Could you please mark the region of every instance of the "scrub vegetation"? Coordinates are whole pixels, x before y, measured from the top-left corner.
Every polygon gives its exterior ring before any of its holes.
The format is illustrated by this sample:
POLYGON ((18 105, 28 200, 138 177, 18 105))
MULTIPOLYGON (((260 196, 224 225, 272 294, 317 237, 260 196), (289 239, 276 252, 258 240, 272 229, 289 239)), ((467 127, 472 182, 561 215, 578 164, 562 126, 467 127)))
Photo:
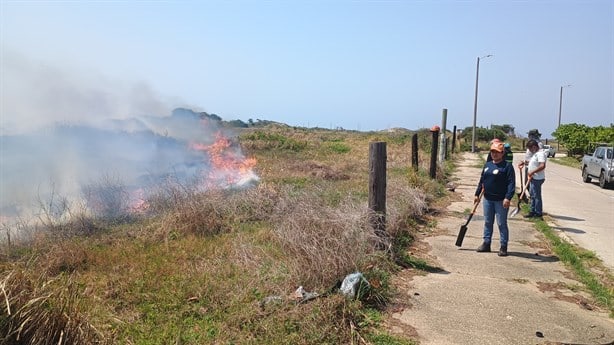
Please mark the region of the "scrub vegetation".
MULTIPOLYGON (((147 212, 123 217, 88 217, 53 201, 40 202, 47 209, 36 223, 23 221, 15 229, 2 224, 3 233, 10 234, 18 230, 27 235, 3 242, 2 249, 0 291, 2 298, 0 325, 2 344, 384 344, 415 344, 414 339, 388 334, 381 322, 389 302, 396 292, 389 279, 403 268, 433 269, 408 254, 407 249, 418 229, 428 223, 429 211, 434 203, 445 196, 446 171, 438 171, 435 180, 428 177, 429 155, 423 150, 431 135, 426 129, 418 132, 420 140, 419 169, 411 168, 411 132, 403 130, 380 132, 361 132, 295 128, 274 124, 240 129, 238 140, 246 156, 257 160, 255 170, 261 181, 244 188, 195 190, 183 185, 168 183, 147 200, 147 212), (371 212, 367 207, 369 174, 368 167, 369 142, 387 141, 387 218, 386 236, 376 236, 370 224, 371 212), (339 293, 340 281, 353 272, 361 272, 367 282, 360 285, 354 299, 339 293), (73 215, 58 218, 54 214, 73 215)), ((120 183, 113 181, 114 195, 122 195, 120 183)), ((445 169, 452 169, 453 158, 445 169)))

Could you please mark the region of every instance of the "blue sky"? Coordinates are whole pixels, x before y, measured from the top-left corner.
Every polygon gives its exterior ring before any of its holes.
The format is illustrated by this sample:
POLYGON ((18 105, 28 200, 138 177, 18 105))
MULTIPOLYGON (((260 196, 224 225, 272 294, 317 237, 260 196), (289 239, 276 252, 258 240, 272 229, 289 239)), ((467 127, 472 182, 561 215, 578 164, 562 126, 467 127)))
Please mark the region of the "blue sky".
POLYGON ((173 108, 181 106, 217 114, 227 120, 267 119, 299 126, 375 130, 397 127, 416 129, 440 123, 442 108, 448 108, 448 128, 472 126, 477 56, 494 55, 480 61, 477 125, 512 124, 521 135, 536 127, 548 138, 558 123, 560 86, 573 84, 563 89, 562 123, 582 123, 592 126, 614 123, 614 2, 609 0, 495 1, 92 1, 1 1, 1 130, 9 131, 54 121, 88 121, 144 115, 168 115, 173 108))

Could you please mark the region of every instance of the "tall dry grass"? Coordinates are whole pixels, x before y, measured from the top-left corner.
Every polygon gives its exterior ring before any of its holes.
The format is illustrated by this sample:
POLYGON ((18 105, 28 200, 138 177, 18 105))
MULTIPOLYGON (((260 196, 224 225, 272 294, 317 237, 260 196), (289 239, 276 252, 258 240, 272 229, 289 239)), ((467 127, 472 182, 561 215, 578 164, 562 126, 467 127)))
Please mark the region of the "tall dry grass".
POLYGON ((432 197, 422 188, 411 186, 399 180, 393 182, 388 184, 387 197, 388 202, 387 207, 387 230, 391 237, 395 238, 399 237, 400 232, 408 230, 409 223, 413 220, 421 218, 429 210, 429 203, 432 197))
POLYGON ((368 209, 367 204, 351 195, 345 196, 336 207, 330 207, 322 197, 325 193, 316 189, 287 192, 280 198, 272 218, 273 231, 283 248, 289 253, 290 269, 294 280, 309 286, 329 286, 350 273, 364 268, 372 255, 378 253, 378 248, 390 248, 390 242, 407 231, 408 220, 422 216, 428 207, 426 194, 418 188, 404 187, 393 187, 389 196, 392 202, 387 206, 386 229, 388 236, 377 236, 371 223, 372 211, 368 209))
POLYGON ((9 272, 0 283, 0 290, 2 294, 2 307, 0 311, 0 326, 2 330, 2 344, 10 345, 43 345, 54 344, 63 345, 86 344, 104 344, 103 337, 87 320, 82 311, 80 303, 80 292, 73 280, 60 277, 48 280, 41 276, 33 277, 18 269, 9 272))
POLYGON ((368 209, 366 202, 351 194, 346 195, 332 207, 328 199, 330 184, 304 189, 290 186, 261 184, 253 188, 241 190, 211 190, 200 193, 184 193, 176 191, 172 193, 173 199, 172 203, 166 201, 161 204, 172 204, 172 208, 166 209, 160 220, 151 226, 159 232, 157 238, 167 238, 172 234, 206 236, 235 231, 238 224, 263 221, 270 225, 276 240, 286 253, 285 264, 290 272, 290 279, 300 285, 319 287, 331 286, 348 274, 361 269, 378 248, 390 248, 390 242, 407 230, 407 220, 422 216, 427 209, 427 195, 421 189, 391 183, 387 220, 389 237, 377 236, 370 222, 372 211, 368 209))
POLYGON ((208 236, 235 231, 238 224, 265 220, 270 218, 280 193, 271 186, 263 183, 251 188, 237 189, 211 189, 204 191, 200 191, 177 185, 170 185, 165 187, 163 192, 155 194, 148 201, 150 212, 154 214, 157 220, 147 228, 152 230, 145 235, 165 239, 169 236, 185 235, 208 236))
POLYGON ((346 275, 359 269, 366 258, 375 251, 374 243, 381 240, 376 235, 369 222, 369 211, 364 203, 358 203, 349 198, 344 199, 337 208, 332 208, 326 205, 317 193, 301 191, 291 195, 286 195, 277 206, 273 217, 274 233, 287 253, 292 279, 302 285, 313 287, 331 286, 346 275))
MULTIPOLYGON (((264 312, 257 304, 264 296, 289 294, 300 285, 310 291, 325 292, 353 271, 362 271, 378 291, 387 289, 384 275, 394 269, 390 260, 395 261, 394 242, 411 234, 411 220, 423 216, 438 187, 437 182, 407 169, 409 151, 405 139, 389 147, 391 173, 388 181, 387 237, 377 237, 369 221, 372 215, 367 207, 366 194, 368 135, 360 134, 345 141, 346 133, 328 134, 318 137, 307 131, 277 130, 279 134, 255 136, 253 148, 266 150, 266 154, 259 158, 263 183, 251 188, 230 190, 202 189, 175 183, 164 185, 147 200, 148 208, 141 218, 134 217, 123 223, 106 223, 94 218, 84 218, 74 223, 62 222, 50 215, 47 229, 71 236, 46 237, 51 243, 34 242, 36 248, 20 258, 39 263, 37 268, 6 263, 2 270, 5 305, 0 318, 0 329, 8 344, 85 344, 109 341, 129 343, 161 343, 150 339, 156 334, 170 344, 178 327, 182 331, 176 338, 191 344, 215 343, 215 339, 238 343, 290 343, 303 344, 360 342, 357 319, 365 314, 337 295, 319 299, 301 307, 288 303, 264 312), (95 306, 89 315, 83 308, 88 303, 95 306), (35 329, 32 319, 44 326, 35 329)), ((124 204, 122 189, 116 189, 103 200, 110 200, 109 208, 102 208, 102 214, 118 215, 124 204)))

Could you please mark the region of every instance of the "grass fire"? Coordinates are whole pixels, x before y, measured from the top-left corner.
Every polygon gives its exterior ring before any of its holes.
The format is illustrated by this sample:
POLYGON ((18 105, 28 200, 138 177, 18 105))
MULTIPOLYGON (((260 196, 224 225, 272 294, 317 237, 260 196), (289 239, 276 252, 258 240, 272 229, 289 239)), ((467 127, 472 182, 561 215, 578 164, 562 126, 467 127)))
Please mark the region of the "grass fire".
MULTIPOLYGON (((167 118, 130 120, 130 131, 121 128, 128 122, 111 122, 104 129, 65 125, 44 130, 37 145, 32 144, 35 134, 2 138, 4 154, 12 160, 10 166, 3 163, 2 230, 0 291, 4 300, 0 309, 0 326, 3 344, 348 344, 363 341, 385 344, 412 344, 411 340, 388 334, 378 317, 397 300, 389 278, 400 268, 426 265, 409 256, 406 250, 414 232, 428 224, 429 211, 444 193, 442 173, 434 181, 423 172, 428 162, 421 151, 419 171, 410 168, 411 131, 362 132, 299 128, 273 123, 231 129, 223 123, 182 108, 167 118), (367 202, 369 142, 387 141, 388 177, 387 238, 374 234, 367 202), (361 272, 368 283, 353 300, 337 293, 342 278, 353 272, 361 272), (318 297, 306 302, 297 301, 292 294, 300 287, 318 297), (32 153, 26 158, 8 151, 28 145, 32 153)), ((418 131, 421 140, 428 140, 429 131, 418 131)))

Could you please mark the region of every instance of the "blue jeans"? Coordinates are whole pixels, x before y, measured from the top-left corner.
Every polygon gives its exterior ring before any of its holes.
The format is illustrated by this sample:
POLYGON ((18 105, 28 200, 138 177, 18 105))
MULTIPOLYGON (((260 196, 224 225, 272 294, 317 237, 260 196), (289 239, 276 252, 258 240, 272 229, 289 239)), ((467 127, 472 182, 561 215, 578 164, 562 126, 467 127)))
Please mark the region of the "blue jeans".
POLYGON ((545 180, 538 180, 532 179, 530 182, 530 212, 538 216, 542 216, 543 214, 542 186, 545 180))
POLYGON ((483 200, 483 209, 485 222, 484 223, 484 230, 483 239, 484 243, 491 243, 495 218, 496 216, 496 219, 500 234, 500 242, 501 246, 507 246, 509 237, 509 231, 507 221, 507 219, 509 208, 503 208, 503 200, 495 201, 484 199, 483 200))

